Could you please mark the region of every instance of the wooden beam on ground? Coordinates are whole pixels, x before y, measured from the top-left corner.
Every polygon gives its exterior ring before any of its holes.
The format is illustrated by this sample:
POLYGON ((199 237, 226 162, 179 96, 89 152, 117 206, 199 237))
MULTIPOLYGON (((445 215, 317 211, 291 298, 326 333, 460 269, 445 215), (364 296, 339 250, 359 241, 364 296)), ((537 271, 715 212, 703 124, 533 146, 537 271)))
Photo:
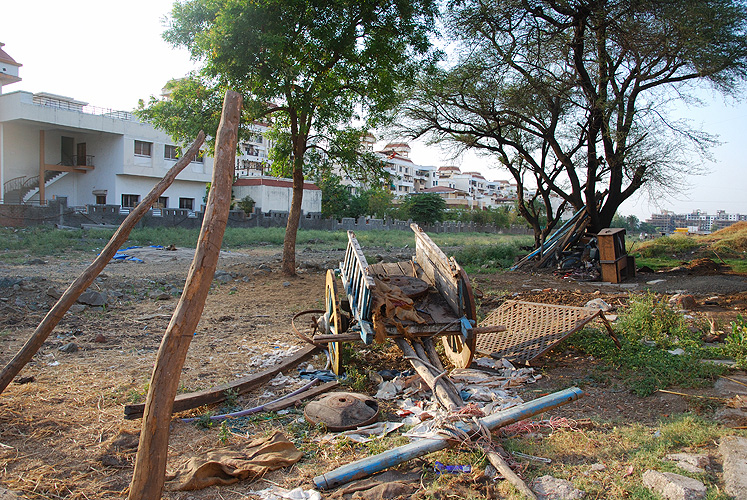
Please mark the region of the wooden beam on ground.
MULTIPOLYGON (((248 392, 266 383, 278 374, 294 367, 310 358, 321 349, 315 346, 307 346, 298 351, 279 364, 257 373, 249 375, 238 380, 207 389, 185 394, 181 394, 175 397, 172 412, 174 413, 209 404, 214 404, 225 400, 227 392, 234 392, 238 395, 248 392)), ((125 405, 124 414, 126 419, 134 419, 141 418, 145 407, 145 403, 125 405)))
POLYGON ((441 377, 435 376, 429 367, 430 363, 426 360, 420 358, 406 339, 402 338, 396 338, 395 341, 415 370, 431 389, 439 402, 448 410, 453 410, 463 407, 464 403, 458 393, 455 395, 452 389, 453 385, 449 385, 444 376, 441 377))
MULTIPOLYGON (((33 357, 68 310, 108 264, 119 249, 127 240, 132 229, 171 184, 179 173, 191 162, 191 158, 197 153, 204 141, 205 136, 202 130, 183 158, 174 165, 144 199, 125 219, 102 251, 86 269, 67 289, 50 310, 37 327, 31 337, 17 354, 0 373, 0 394, 4 390, 21 370, 33 357)), ((43 142, 43 133, 40 140, 43 142)))
POLYGON ((165 478, 170 421, 181 372, 193 334, 199 322, 214 275, 229 214, 240 118, 242 106, 242 95, 229 89, 225 94, 221 119, 216 136, 216 147, 212 181, 196 250, 185 284, 184 290, 165 333, 158 352, 146 400, 143 421, 133 475, 128 496, 128 500, 159 500, 162 496, 165 478))
POLYGON ((511 483, 515 488, 527 498, 531 500, 537 500, 537 497, 520 477, 512 470, 498 452, 486 451, 486 455, 489 461, 503 477, 511 483))

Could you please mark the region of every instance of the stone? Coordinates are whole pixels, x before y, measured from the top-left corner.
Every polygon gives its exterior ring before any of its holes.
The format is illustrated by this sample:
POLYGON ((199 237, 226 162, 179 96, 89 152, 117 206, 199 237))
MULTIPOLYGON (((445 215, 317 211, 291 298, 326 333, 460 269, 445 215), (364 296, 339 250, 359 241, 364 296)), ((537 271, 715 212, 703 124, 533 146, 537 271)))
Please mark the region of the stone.
POLYGON ((692 310, 696 308, 697 304, 695 299, 692 295, 688 294, 683 294, 679 293, 672 296, 669 300, 669 305, 681 309, 688 310, 692 310))
POLYGON ((77 314, 83 312, 86 308, 86 306, 82 304, 72 304, 68 311, 70 313, 77 314))
POLYGON ((291 283, 287 281, 285 282, 283 282, 282 286, 285 287, 290 287, 291 285, 291 283))
POLYGON ((58 348, 60 352, 68 353, 68 354, 77 352, 79 348, 78 347, 75 343, 71 342, 70 342, 58 348))
POLYGON ((531 488, 535 493, 539 500, 579 500, 585 497, 586 493, 573 487, 572 482, 562 479, 560 479, 547 475, 535 479, 531 484, 531 488))
POLYGON ((98 343, 105 343, 107 340, 105 336, 103 334, 99 333, 94 337, 93 342, 98 343))
POLYGON ((165 291, 153 290, 148 293, 149 297, 155 300, 168 300, 172 298, 172 295, 165 291))
POLYGON ((63 291, 55 287, 49 287, 46 292, 47 295, 55 299, 59 299, 62 295, 63 291))
POLYGON ((106 293, 91 290, 87 290, 80 295, 77 300, 78 303, 84 304, 96 307, 105 305, 107 302, 107 297, 106 293))
POLYGON ((723 475, 725 486, 725 492, 730 495, 736 500, 747 500, 747 438, 739 436, 724 436, 719 443, 719 451, 723 458, 723 475))
POLYGON ((19 500, 22 498, 16 494, 16 493, 1 486, 0 487, 0 500, 19 500))
POLYGON ((214 275, 214 280, 223 283, 227 283, 233 280, 233 278, 231 274, 227 272, 223 271, 216 271, 214 275))
POLYGON ((591 465, 590 470, 593 471, 601 471, 606 469, 606 466, 602 463, 595 463, 591 465))
POLYGON ((738 427, 747 426, 747 411, 740 408, 730 408, 727 407, 721 408, 714 413, 714 419, 727 427, 738 427))
POLYGON ((700 468, 706 467, 710 465, 710 456, 703 454, 677 453, 674 453, 666 455, 665 459, 671 461, 680 462, 684 462, 700 468))
POLYGON ((650 490, 660 495, 666 500, 697 500, 705 498, 707 490, 704 484, 698 480, 677 474, 665 472, 664 473, 653 470, 648 470, 642 475, 643 484, 650 490))
POLYGON ((707 472, 704 468, 698 467, 687 462, 680 461, 675 464, 685 472, 693 474, 703 474, 707 472))

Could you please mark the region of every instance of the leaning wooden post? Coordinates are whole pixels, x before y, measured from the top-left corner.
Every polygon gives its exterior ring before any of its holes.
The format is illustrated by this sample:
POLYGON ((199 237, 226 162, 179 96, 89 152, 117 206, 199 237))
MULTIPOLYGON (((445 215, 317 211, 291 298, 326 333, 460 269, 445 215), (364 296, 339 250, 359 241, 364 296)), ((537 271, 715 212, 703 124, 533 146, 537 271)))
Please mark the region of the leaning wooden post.
POLYGON ((221 120, 216 137, 216 148, 212 182, 196 252, 185 283, 184 291, 165 333, 158 352, 146 400, 143 421, 133 475, 128 500, 156 500, 161 498, 165 480, 170 420, 181 372, 192 337, 200 319, 217 264, 230 208, 235 156, 242 99, 241 94, 228 90, 225 95, 221 120))
POLYGON ((68 310, 111 260, 118 250, 127 240, 131 231, 139 220, 149 211, 151 207, 171 184, 179 173, 190 163, 192 158, 197 154, 204 141, 205 135, 201 130, 195 141, 185 154, 167 173, 164 177, 143 200, 124 220, 103 250, 81 275, 71 284, 39 324, 30 338, 18 353, 7 365, 0 374, 0 394, 4 390, 21 370, 33 357, 68 310))

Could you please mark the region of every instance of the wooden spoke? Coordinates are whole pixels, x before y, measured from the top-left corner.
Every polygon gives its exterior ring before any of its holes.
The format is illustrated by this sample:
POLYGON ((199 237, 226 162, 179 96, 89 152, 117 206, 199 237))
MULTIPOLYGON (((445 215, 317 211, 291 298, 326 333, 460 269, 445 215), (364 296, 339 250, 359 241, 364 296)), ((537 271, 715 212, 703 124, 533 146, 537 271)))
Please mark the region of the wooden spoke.
MULTIPOLYGON (((340 306, 338 298, 336 278, 333 270, 328 270, 326 275, 325 296, 325 313, 328 317, 329 331, 330 335, 342 335, 341 327, 340 306)), ((342 347, 342 342, 329 342, 327 345, 331 364, 331 368, 336 375, 342 374, 342 367, 341 362, 343 345, 342 347)))

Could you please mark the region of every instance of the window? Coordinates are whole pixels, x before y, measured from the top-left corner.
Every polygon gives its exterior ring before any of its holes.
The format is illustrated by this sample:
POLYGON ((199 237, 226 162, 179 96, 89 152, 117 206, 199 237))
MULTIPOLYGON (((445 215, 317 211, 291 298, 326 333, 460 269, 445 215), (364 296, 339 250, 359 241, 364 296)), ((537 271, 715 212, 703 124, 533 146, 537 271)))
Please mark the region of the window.
POLYGON ((100 205, 106 205, 106 195, 95 195, 95 200, 96 198, 95 204, 100 205))
POLYGON ((122 202, 120 206, 125 207, 133 208, 137 206, 140 201, 140 195, 130 194, 122 194, 122 202))
POLYGON ((159 197, 157 202, 151 207, 153 208, 167 208, 168 204, 168 197, 160 196, 162 197, 159 197))
POLYGON ((152 143, 150 142, 139 141, 135 140, 134 143, 134 154, 138 156, 144 156, 151 157, 152 143))
POLYGON ((198 152, 193 160, 192 160, 193 162, 202 163, 204 162, 204 158, 203 153, 201 150, 200 152, 198 152))
POLYGON ((181 209, 194 210, 194 198, 179 198, 179 208, 181 209))
POLYGON ((174 145, 165 145, 164 154, 164 159, 177 160, 178 158, 178 148, 174 145))

